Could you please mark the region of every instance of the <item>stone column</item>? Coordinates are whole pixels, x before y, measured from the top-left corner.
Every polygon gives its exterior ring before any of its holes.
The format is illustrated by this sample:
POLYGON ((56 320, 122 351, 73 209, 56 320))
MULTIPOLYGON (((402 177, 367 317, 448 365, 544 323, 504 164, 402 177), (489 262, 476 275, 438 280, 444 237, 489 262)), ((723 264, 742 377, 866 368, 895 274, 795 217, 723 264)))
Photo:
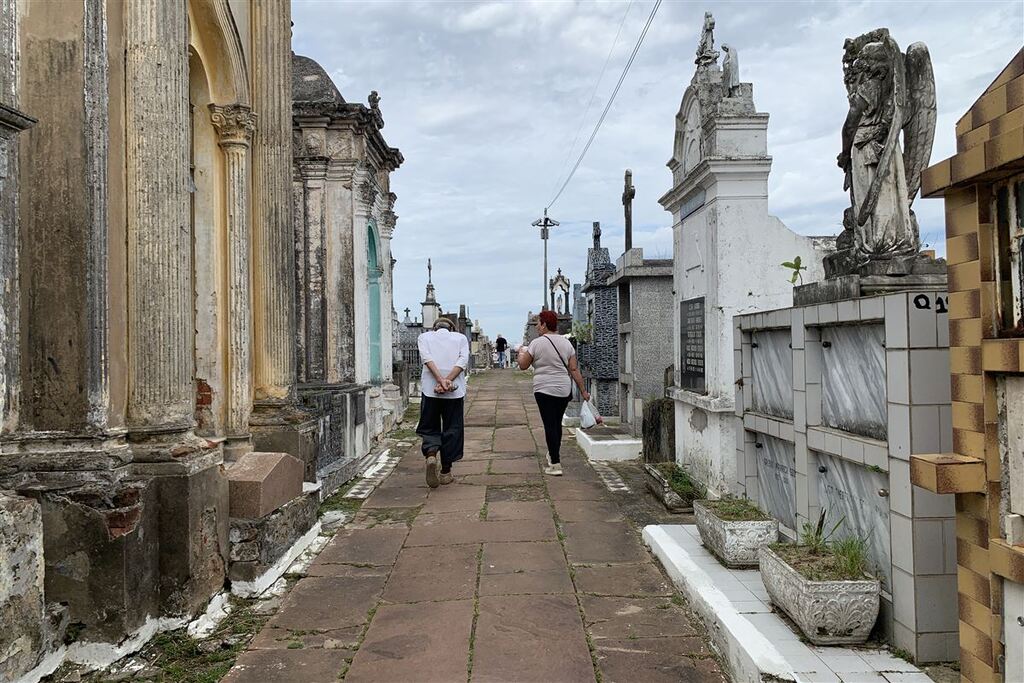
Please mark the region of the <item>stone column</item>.
POLYGON ((251 244, 249 210, 249 166, 250 140, 256 127, 256 116, 249 107, 237 104, 225 106, 210 104, 211 122, 219 136, 219 144, 224 154, 226 186, 225 199, 227 222, 227 287, 228 309, 227 406, 226 430, 228 438, 227 448, 231 451, 233 459, 250 448, 249 421, 253 401, 252 336, 253 332, 250 269, 251 244))
POLYGON ((16 145, 17 133, 30 127, 36 121, 17 110, 18 53, 16 0, 0 0, 0 54, 5 55, 0 61, 0 434, 9 433, 17 427, 20 387, 20 364, 19 343, 20 309, 18 260, 17 159, 16 145))
POLYGON ((384 267, 381 279, 381 312, 382 320, 381 353, 382 363, 381 374, 383 382, 390 383, 393 379, 393 361, 394 355, 392 347, 394 342, 391 312, 393 308, 393 272, 391 248, 391 242, 395 229, 398 216, 392 211, 396 197, 393 193, 389 193, 387 200, 388 208, 384 211, 378 224, 381 244, 381 259, 384 267))
POLYGON ((327 161, 326 157, 308 157, 298 160, 303 186, 304 231, 298 242, 298 249, 301 255, 301 263, 297 263, 299 274, 299 284, 303 289, 305 308, 303 316, 305 323, 302 348, 303 358, 303 382, 322 382, 327 380, 326 316, 325 311, 325 236, 324 232, 327 161))
POLYGON ((291 20, 289 0, 253 0, 250 6, 252 17, 252 98, 254 108, 261 117, 260 125, 253 138, 252 222, 253 270, 253 346, 255 398, 257 403, 275 405, 293 397, 296 379, 295 320, 295 237, 291 208, 292 130, 291 72, 291 20))
POLYGON ((189 141, 187 22, 185 2, 125 2, 125 117, 129 300, 128 305, 128 425, 135 434, 187 431, 194 425, 193 347, 192 252, 189 212, 189 141))

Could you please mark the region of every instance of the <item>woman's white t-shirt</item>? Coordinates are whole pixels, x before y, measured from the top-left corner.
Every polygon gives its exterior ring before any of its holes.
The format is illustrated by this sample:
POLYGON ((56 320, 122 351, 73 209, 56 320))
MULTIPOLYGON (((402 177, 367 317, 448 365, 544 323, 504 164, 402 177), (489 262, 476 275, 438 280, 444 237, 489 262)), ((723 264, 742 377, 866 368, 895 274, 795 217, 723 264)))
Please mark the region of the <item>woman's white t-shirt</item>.
POLYGON ((541 336, 531 342, 527 349, 533 359, 534 376, 533 383, 534 392, 560 397, 566 397, 570 395, 572 383, 567 368, 570 358, 575 355, 575 350, 569 340, 564 336, 549 333, 541 336))

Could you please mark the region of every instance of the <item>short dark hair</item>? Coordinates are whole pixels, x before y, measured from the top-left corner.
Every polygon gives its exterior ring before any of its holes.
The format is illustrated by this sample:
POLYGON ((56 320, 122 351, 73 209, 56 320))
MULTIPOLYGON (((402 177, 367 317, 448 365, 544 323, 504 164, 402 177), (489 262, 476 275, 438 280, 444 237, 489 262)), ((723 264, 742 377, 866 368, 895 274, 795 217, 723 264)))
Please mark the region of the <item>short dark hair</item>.
POLYGON ((445 327, 448 331, 454 331, 454 325, 451 320, 445 317, 439 317, 433 324, 432 329, 436 331, 441 327, 445 327))
POLYGON ((542 322, 549 331, 557 332, 558 324, 558 317, 552 310, 545 310, 540 313, 538 317, 540 322, 542 322))

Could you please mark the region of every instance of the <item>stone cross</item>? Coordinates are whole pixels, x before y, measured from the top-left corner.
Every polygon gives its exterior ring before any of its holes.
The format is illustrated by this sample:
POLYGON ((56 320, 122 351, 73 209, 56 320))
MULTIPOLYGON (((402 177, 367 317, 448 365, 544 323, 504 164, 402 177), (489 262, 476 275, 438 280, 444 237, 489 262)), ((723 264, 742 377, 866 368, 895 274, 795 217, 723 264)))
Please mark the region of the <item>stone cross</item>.
POLYGON ((599 249, 601 246, 601 231, 600 222, 596 221, 593 224, 593 244, 595 249, 599 249))
POLYGON ((432 263, 430 258, 428 256, 428 285, 433 283, 432 282, 432 263))
POLYGON ((630 169, 626 169, 624 177, 624 188, 622 196, 622 201, 624 208, 625 234, 625 250, 628 251, 632 248, 632 201, 635 196, 635 188, 632 183, 632 173, 630 169))

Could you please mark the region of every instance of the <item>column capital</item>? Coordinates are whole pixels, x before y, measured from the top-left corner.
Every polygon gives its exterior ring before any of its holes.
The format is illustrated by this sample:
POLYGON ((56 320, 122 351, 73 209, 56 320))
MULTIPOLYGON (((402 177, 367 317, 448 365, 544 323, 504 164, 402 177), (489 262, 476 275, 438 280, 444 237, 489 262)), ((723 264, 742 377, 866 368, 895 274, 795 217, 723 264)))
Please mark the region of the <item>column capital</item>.
POLYGON ((378 223, 381 238, 390 240, 393 236, 398 217, 392 210, 388 209, 382 212, 380 220, 378 223))
POLYGON ((239 145, 248 146, 256 126, 257 115, 248 106, 239 104, 225 105, 210 104, 211 121, 219 136, 219 144, 223 146, 230 145, 239 145))
POLYGON ((372 213, 376 201, 380 191, 376 183, 370 179, 365 179, 358 184, 359 197, 365 209, 368 213, 372 213))

